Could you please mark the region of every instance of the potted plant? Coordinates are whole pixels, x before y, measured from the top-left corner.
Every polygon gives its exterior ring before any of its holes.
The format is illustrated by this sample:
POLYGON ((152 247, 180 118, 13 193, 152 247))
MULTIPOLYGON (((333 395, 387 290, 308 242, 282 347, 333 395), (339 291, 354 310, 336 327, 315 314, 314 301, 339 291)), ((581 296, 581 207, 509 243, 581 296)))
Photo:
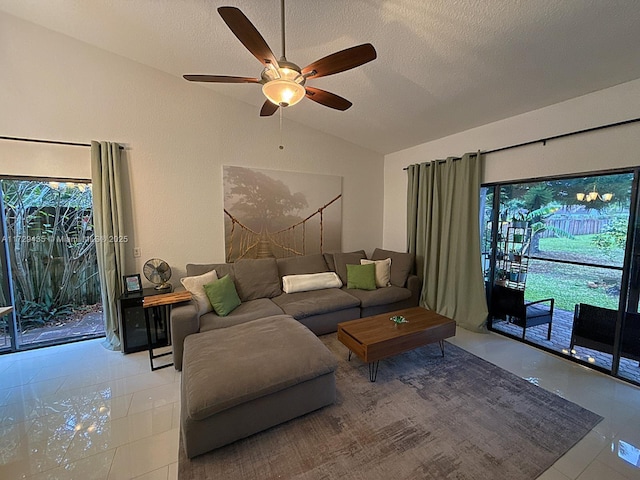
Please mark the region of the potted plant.
POLYGON ((515 212, 512 217, 511 222, 511 226, 515 228, 519 228, 526 229, 528 226, 528 220, 527 222, 528 213, 522 209, 515 212))
POLYGON ((513 268, 509 273, 509 280, 510 282, 519 283, 525 283, 526 279, 527 273, 518 268, 513 268))
POLYGON ((517 283, 519 278, 519 272, 516 270, 511 270, 509 273, 509 281, 517 283))

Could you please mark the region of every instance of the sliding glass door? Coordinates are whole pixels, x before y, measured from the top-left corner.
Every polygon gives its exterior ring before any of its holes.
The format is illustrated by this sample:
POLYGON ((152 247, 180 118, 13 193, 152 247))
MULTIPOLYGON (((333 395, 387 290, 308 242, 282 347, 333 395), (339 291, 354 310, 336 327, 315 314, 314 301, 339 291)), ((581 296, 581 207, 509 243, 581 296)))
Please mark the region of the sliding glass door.
POLYGON ((0 337, 0 347, 13 350, 58 343, 104 335, 96 254, 93 231, 91 185, 87 183, 31 179, 4 178, 0 180, 2 199, 2 216, 5 242, 1 260, 3 268, 1 305, 14 305, 14 314, 3 318, 0 327, 4 340, 0 337))
MULTIPOLYGON (((639 186, 640 180, 636 179, 634 195, 635 203, 631 213, 633 220, 633 228, 630 228, 627 239, 628 253, 625 264, 625 283, 627 295, 626 301, 622 304, 620 309, 625 315, 619 315, 616 332, 616 340, 614 350, 620 352, 619 360, 614 366, 614 373, 618 376, 636 383, 640 383, 640 264, 640 203, 639 186)), ((640 172, 636 171, 636 177, 640 172)))
POLYGON ((638 308, 640 296, 640 235, 636 234, 638 224, 637 193, 638 178, 634 170, 585 176, 542 179, 525 182, 489 186, 484 190, 483 231, 483 258, 488 297, 491 313, 489 325, 492 330, 514 337, 600 370, 640 384, 640 315, 638 308), (522 291, 519 307, 509 304, 519 297, 511 291, 522 291))

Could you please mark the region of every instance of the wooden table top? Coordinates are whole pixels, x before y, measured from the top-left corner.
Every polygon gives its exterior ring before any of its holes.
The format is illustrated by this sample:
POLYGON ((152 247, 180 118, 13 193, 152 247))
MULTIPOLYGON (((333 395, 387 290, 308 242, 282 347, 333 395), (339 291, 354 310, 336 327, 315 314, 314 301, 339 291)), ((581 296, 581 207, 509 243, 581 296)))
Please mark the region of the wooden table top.
POLYGON ((4 307, 0 307, 0 318, 10 313, 13 309, 13 307, 11 306, 6 306, 4 307))
POLYGON ((339 323, 338 327, 365 344, 371 344, 391 338, 407 335, 445 324, 455 323, 454 321, 433 311, 420 307, 413 307, 411 308, 387 313, 370 317, 339 323), (396 326, 394 322, 390 320, 391 316, 402 315, 408 322, 396 326))
POLYGON ((191 292, 184 290, 175 292, 148 296, 144 297, 143 304, 143 308, 147 308, 161 306, 170 305, 183 302, 188 301, 192 299, 191 292))
POLYGON ((337 335, 339 341, 366 362, 375 361, 434 342, 440 342, 447 338, 455 335, 456 326, 455 321, 432 311, 419 307, 414 307, 365 318, 339 323, 337 335), (396 324, 390 318, 399 315, 404 316, 408 323, 396 324))

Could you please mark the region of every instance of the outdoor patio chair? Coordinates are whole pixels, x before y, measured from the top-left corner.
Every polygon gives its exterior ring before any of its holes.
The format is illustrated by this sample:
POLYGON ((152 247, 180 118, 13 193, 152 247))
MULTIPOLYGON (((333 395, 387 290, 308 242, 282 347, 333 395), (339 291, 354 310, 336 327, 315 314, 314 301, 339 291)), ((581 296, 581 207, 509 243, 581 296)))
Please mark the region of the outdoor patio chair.
POLYGON ((547 339, 550 341, 554 306, 554 299, 550 298, 531 302, 525 302, 523 290, 518 290, 498 285, 494 285, 492 289, 490 313, 494 319, 503 319, 523 329, 522 338, 524 341, 527 328, 540 325, 548 324, 547 339), (550 305, 543 305, 548 302, 550 305))
MULTIPOLYGON (((580 346, 605 353, 613 354, 614 339, 618 314, 616 310, 580 303, 575 306, 572 333, 570 347, 580 346)), ((623 328, 621 356, 640 362, 640 314, 627 312, 623 328)))

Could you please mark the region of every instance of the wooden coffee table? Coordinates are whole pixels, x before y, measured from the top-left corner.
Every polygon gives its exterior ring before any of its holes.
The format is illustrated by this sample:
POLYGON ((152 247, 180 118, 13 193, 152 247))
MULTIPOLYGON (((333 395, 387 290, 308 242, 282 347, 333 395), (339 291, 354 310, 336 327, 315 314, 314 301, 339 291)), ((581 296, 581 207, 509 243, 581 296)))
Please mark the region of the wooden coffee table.
POLYGON ((344 322, 338 324, 337 339, 349 349, 349 361, 352 352, 369 364, 369 376, 371 382, 375 382, 377 375, 379 360, 438 341, 444 357, 444 339, 455 335, 456 325, 454 321, 435 312, 419 307, 414 307, 365 318, 344 322), (396 325, 390 318, 397 315, 403 316, 409 322, 396 325))

